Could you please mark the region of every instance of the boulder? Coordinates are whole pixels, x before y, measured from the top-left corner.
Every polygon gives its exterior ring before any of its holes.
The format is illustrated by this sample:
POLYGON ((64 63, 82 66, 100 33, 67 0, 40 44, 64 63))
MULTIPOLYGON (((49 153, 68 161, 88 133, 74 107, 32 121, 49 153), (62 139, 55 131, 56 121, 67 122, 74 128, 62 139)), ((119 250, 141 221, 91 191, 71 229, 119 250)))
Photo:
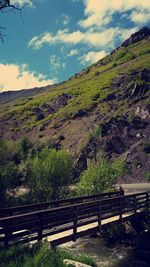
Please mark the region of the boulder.
POLYGON ((38 121, 44 119, 44 112, 42 110, 42 108, 41 110, 38 106, 37 108, 34 108, 33 111, 36 117, 36 118, 38 121))
POLYGON ((125 152, 127 148, 125 144, 124 139, 119 136, 113 136, 110 138, 106 139, 104 147, 104 150, 109 153, 115 152, 113 153, 121 154, 125 152))
POLYGON ((93 266, 89 265, 75 261, 67 259, 63 259, 65 260, 63 261, 67 266, 78 267, 91 267, 93 266))
POLYGON ((145 105, 143 106, 138 106, 135 112, 135 115, 139 116, 142 120, 149 119, 150 117, 150 105, 145 105))

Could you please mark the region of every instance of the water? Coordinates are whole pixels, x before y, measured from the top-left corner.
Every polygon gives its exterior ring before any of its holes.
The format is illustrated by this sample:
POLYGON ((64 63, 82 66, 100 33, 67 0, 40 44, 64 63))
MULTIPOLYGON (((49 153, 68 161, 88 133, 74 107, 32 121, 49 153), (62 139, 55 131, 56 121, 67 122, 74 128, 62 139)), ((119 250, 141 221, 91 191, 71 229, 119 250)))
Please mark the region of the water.
MULTIPOLYGON (((111 245, 99 238, 92 238, 88 237, 86 238, 79 239, 75 242, 76 243, 70 242, 61 246, 74 255, 84 254, 93 258, 96 263, 98 267, 124 267, 137 266, 141 266, 134 263, 137 259, 137 254, 136 256, 132 254, 132 247, 126 247, 122 245, 111 245)), ((126 193, 135 193, 143 191, 147 191, 150 192, 150 183, 144 184, 129 184, 123 185, 123 189, 124 188, 126 193)), ((145 266, 150 266, 150 264, 146 265, 142 265, 145 266)))
POLYGON ((130 247, 126 248, 124 246, 118 245, 109 245, 108 243, 101 239, 97 237, 98 238, 92 238, 86 237, 88 238, 83 238, 78 240, 74 243, 70 242, 61 246, 74 255, 84 254, 88 256, 91 256, 95 262, 96 262, 98 267, 122 267, 124 266, 124 262, 128 255, 131 250, 131 248, 130 247))

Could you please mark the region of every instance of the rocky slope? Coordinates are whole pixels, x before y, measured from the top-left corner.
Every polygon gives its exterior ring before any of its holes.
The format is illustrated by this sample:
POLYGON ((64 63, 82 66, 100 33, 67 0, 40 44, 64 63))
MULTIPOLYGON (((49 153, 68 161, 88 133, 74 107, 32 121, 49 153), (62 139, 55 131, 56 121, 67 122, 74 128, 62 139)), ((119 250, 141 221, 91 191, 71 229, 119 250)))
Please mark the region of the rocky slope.
POLYGON ((1 138, 16 140, 25 135, 35 141, 49 139, 54 143, 55 147, 60 148, 65 148, 73 154, 78 170, 75 174, 77 176, 82 170, 86 168, 90 158, 102 151, 107 154, 110 160, 119 156, 123 157, 126 161, 130 174, 125 176, 125 181, 141 181, 146 180, 147 173, 150 172, 150 85, 150 29, 146 27, 133 35, 109 55, 75 75, 67 81, 57 85, 47 87, 43 89, 29 90, 26 95, 23 91, 18 92, 15 97, 12 93, 5 93, 5 96, 0 94, 1 109, 0 118, 1 138))

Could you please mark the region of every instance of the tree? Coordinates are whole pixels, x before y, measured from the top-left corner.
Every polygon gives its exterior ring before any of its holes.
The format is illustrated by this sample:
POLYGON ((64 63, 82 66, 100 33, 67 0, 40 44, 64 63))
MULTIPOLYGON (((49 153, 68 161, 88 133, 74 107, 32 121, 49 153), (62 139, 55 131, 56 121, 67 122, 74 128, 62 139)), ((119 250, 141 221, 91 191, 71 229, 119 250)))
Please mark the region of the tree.
POLYGON ((25 160, 27 158, 30 148, 31 150, 32 145, 30 141, 27 137, 25 137, 21 138, 18 142, 17 147, 18 156, 20 160, 25 160))
POLYGON ((0 10, 3 11, 4 9, 11 8, 19 10, 21 10, 21 9, 13 5, 12 5, 10 0, 0 0, 0 10))
POLYGON ((110 191, 114 188, 116 181, 118 177, 124 174, 125 170, 124 162, 123 161, 119 159, 114 161, 113 163, 109 163, 106 159, 103 158, 96 163, 92 163, 90 167, 81 174, 79 183, 77 185, 77 191, 79 195, 87 195, 104 192, 105 191, 110 191))
POLYGON ((42 150, 42 151, 37 153, 37 154, 34 158, 29 160, 28 168, 27 181, 28 187, 29 185, 31 195, 37 200, 35 201, 44 201, 56 199, 60 197, 62 191, 70 182, 72 171, 72 165, 70 157, 68 153, 62 150, 57 151, 54 149, 48 149, 47 147, 42 150))
MULTIPOLYGON (((9 9, 16 10, 21 12, 22 8, 19 7, 12 4, 11 5, 11 1, 9 0, 0 0, 0 11, 3 12, 5 10, 9 9)), ((4 35, 3 35, 2 31, 5 30, 5 27, 0 26, 0 38, 2 42, 4 41, 3 38, 4 35)))
POLYGON ((15 152, 12 146, 11 147, 11 143, 7 143, 2 140, 0 140, 0 206, 4 206, 6 204, 8 195, 8 191, 15 188, 17 186, 18 180, 18 170, 16 165, 14 161, 14 158, 15 152))

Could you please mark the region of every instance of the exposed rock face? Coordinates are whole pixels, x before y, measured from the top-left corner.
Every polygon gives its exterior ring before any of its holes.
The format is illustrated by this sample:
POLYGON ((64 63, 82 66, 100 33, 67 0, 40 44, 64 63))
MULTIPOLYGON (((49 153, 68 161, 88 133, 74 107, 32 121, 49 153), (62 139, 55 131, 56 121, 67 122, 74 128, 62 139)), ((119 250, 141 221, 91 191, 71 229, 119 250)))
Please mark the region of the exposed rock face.
POLYGON ((119 90, 118 97, 122 99, 128 98, 130 99, 137 100, 143 97, 150 89, 150 84, 149 86, 150 78, 150 70, 146 69, 141 70, 143 71, 135 71, 125 75, 118 75, 113 82, 111 86, 113 88, 119 88, 119 90))
POLYGON ((137 42, 141 41, 142 39, 150 36, 150 28, 146 27, 143 27, 141 30, 131 35, 131 37, 125 41, 122 45, 122 46, 126 47, 137 42))
POLYGON ((149 105, 138 108, 138 113, 140 112, 141 116, 134 117, 130 122, 126 117, 114 118, 110 119, 107 123, 103 123, 101 126, 101 135, 95 139, 91 138, 89 142, 80 155, 76 163, 76 169, 78 169, 78 173, 75 173, 78 177, 81 172, 87 168, 87 163, 89 158, 91 158, 91 154, 95 155, 95 152, 99 153, 101 151, 105 152, 109 159, 113 159, 120 156, 125 160, 127 165, 130 170, 129 174, 125 176, 124 182, 128 181, 133 182, 146 180, 146 176, 149 171, 150 162, 149 151, 144 149, 145 145, 150 143, 150 130, 149 109, 149 105))
POLYGON ((42 110, 38 107, 36 108, 34 108, 33 111, 37 119, 37 120, 41 120, 44 119, 44 114, 42 110))
POLYGON ((150 105, 145 105, 143 106, 138 106, 135 112, 136 113, 134 114, 138 116, 143 120, 150 118, 150 105))
POLYGON ((79 109, 77 113, 75 114, 74 118, 86 116, 87 115, 87 111, 83 109, 79 109))
POLYGON ((75 164, 76 168, 74 170, 74 177, 78 177, 82 171, 85 171, 83 170, 87 169, 87 153, 85 148, 79 155, 77 159, 76 160, 75 164))
POLYGON ((63 94, 60 95, 56 98, 52 100, 46 102, 43 106, 46 110, 47 108, 47 110, 49 114, 53 114, 53 113, 57 112, 57 110, 67 105, 68 101, 72 98, 72 95, 63 93, 63 94))

